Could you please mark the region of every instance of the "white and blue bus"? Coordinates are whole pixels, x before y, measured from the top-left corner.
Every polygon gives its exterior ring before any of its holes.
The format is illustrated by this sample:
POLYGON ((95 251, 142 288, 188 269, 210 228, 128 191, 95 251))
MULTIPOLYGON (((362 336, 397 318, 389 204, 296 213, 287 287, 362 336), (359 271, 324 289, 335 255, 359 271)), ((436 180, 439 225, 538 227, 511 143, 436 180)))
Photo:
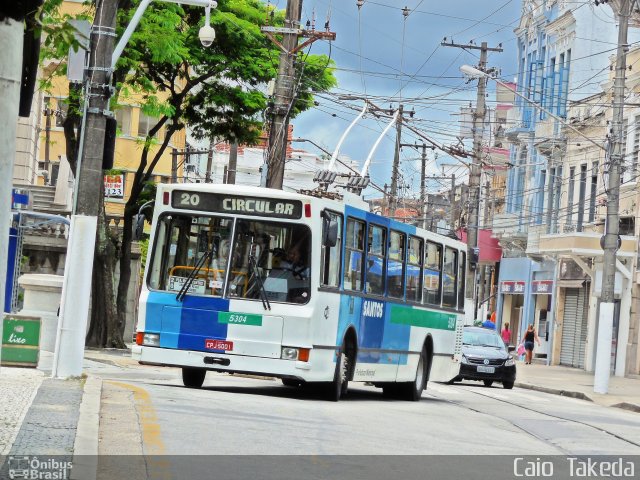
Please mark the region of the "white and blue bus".
POLYGON ((336 401, 346 394, 348 382, 365 382, 382 388, 385 394, 418 401, 429 380, 446 381, 458 375, 464 310, 464 283, 466 260, 465 243, 369 212, 369 205, 355 194, 314 195, 238 185, 174 184, 158 186, 146 271, 139 302, 135 357, 142 363, 181 367, 185 387, 201 388, 207 371, 261 374, 280 378, 287 387, 322 382, 330 398, 336 401))

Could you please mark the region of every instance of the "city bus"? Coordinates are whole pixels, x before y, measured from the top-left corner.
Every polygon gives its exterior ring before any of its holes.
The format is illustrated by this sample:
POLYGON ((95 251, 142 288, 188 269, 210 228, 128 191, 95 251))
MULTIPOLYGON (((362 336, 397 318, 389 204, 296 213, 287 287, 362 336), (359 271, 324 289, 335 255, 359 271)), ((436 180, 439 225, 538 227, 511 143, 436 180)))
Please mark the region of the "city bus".
POLYGON ((353 193, 290 192, 249 186, 204 184, 158 185, 144 279, 140 295, 135 354, 140 363, 180 367, 185 387, 201 388, 207 371, 263 375, 278 378, 288 387, 317 384, 333 402, 345 396, 350 382, 363 382, 381 388, 384 395, 418 401, 429 380, 448 381, 459 373, 464 306, 466 244, 371 212, 369 204, 353 193))

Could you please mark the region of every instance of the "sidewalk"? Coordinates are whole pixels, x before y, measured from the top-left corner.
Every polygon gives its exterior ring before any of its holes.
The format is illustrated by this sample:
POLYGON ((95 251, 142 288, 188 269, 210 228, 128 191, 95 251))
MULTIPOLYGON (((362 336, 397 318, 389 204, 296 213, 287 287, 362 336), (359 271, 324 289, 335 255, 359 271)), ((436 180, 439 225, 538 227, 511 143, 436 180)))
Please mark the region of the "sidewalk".
POLYGON ((593 392, 593 374, 580 369, 561 366, 549 366, 537 364, 526 365, 522 362, 517 362, 517 370, 516 387, 529 389, 587 400, 603 406, 622 408, 640 413, 640 378, 620 377, 610 376, 608 394, 598 394, 593 392))

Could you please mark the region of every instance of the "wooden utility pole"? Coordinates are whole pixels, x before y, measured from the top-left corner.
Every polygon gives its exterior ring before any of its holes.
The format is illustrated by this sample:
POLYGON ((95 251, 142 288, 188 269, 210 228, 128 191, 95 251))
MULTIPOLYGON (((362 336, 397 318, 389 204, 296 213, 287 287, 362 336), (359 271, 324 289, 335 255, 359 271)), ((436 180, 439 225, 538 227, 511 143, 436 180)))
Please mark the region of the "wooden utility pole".
POLYGON ((298 52, 315 41, 321 39, 335 40, 336 34, 329 31, 327 23, 325 31, 305 30, 300 30, 300 22, 302 6, 302 0, 288 0, 284 28, 267 26, 260 29, 264 34, 280 48, 279 69, 275 84, 270 122, 266 163, 267 173, 262 177, 266 179, 266 186, 270 188, 282 189, 284 174, 290 112, 296 96, 299 79, 296 74, 294 61, 298 52), (308 39, 298 46, 298 41, 301 36, 308 39), (283 34, 282 43, 273 34, 283 34))
MULTIPOLYGON (((466 298, 474 299, 476 291, 476 267, 479 256, 478 247, 478 215, 480 199, 480 192, 482 144, 484 129, 486 91, 487 77, 482 75, 478 80, 477 98, 473 118, 473 160, 470 166, 469 185, 469 215, 467 224, 468 266, 466 278, 466 298)), ((497 52, 503 52, 502 48, 489 48, 486 42, 482 42, 481 46, 471 44, 464 45, 442 42, 442 46, 461 48, 467 50, 480 50, 480 60, 477 68, 483 72, 487 73, 487 55, 488 51, 497 52)), ((477 311, 474 307, 473 318, 477 319, 477 311)))
POLYGON ((398 110, 399 112, 396 124, 396 144, 394 153, 394 157, 392 169, 392 174, 390 190, 390 197, 391 202, 389 215, 394 218, 398 203, 398 187, 399 167, 402 131, 403 115, 403 106, 401 103, 398 110))
POLYGON ((89 66, 86 75, 86 89, 88 106, 81 141, 81 159, 77 168, 78 176, 76 185, 77 193, 75 208, 76 214, 98 217, 104 189, 103 172, 102 167, 105 137, 106 119, 105 112, 108 112, 110 93, 110 69, 116 34, 115 30, 118 5, 118 0, 103 0, 97 2, 93 25, 91 29, 89 66))

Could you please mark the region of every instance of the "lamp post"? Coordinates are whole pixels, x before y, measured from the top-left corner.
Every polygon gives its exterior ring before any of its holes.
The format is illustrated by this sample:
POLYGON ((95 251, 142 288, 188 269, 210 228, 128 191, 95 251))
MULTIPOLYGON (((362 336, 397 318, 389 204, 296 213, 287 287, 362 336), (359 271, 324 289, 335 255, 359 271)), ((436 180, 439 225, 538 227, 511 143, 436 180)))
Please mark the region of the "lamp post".
MULTIPOLYGON (((64 378, 81 375, 93 272, 94 250, 96 246, 96 233, 103 178, 102 165, 107 118, 114 115, 108 110, 112 89, 112 75, 116 64, 144 12, 152 0, 142 0, 117 45, 114 48, 117 2, 113 0, 103 0, 97 3, 94 23, 91 30, 91 48, 89 62, 84 78, 85 99, 77 164, 77 175, 69 242, 66 259, 60 313, 52 371, 52 377, 64 378)), ((206 24, 200 29, 199 36, 202 46, 211 46, 216 34, 210 25, 209 12, 218 5, 214 0, 157 0, 164 2, 206 7, 206 24)))
MULTIPOLYGON (((554 114, 516 91, 513 93, 556 120, 564 126, 603 151, 610 160, 609 171, 609 179, 607 187, 607 220, 605 224, 605 233, 602 238, 601 243, 603 250, 603 282, 598 321, 598 343, 596 353, 594 380, 594 392, 603 394, 607 393, 610 371, 610 364, 612 329, 612 325, 614 313, 614 283, 619 235, 618 236, 619 222, 618 212, 620 177, 620 152, 622 148, 623 135, 622 130, 622 115, 624 103, 624 86, 626 58, 625 46, 630 3, 625 0, 627 6, 620 14, 622 20, 620 25, 618 53, 616 67, 614 111, 613 146, 613 154, 609 155, 609 150, 589 137, 579 130, 568 123, 562 118, 554 114)), ((464 64, 460 69, 462 73, 472 76, 484 76, 508 88, 503 82, 479 70, 464 64)))

